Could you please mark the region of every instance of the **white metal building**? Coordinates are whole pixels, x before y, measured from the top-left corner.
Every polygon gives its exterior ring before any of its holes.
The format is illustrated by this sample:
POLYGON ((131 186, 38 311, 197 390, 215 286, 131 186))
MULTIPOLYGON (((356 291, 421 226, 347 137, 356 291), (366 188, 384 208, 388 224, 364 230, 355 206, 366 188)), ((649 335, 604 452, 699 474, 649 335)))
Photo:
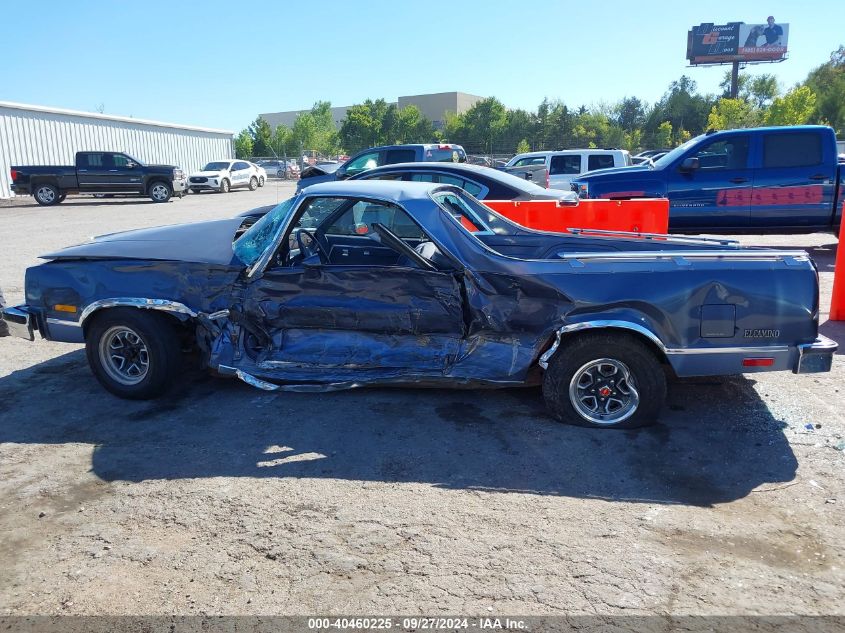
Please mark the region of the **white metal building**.
POLYGON ((210 160, 234 158, 233 132, 123 117, 21 104, 0 101, 0 198, 10 198, 10 165, 73 165, 76 151, 108 150, 124 152, 146 163, 176 165, 188 173, 198 170, 210 160))

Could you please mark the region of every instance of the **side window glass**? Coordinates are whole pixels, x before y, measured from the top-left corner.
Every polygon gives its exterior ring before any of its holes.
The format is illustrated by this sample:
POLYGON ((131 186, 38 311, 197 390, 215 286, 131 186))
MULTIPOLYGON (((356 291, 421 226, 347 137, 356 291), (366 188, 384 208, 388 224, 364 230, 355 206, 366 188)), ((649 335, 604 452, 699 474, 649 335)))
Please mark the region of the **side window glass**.
POLYGON ((538 156, 536 157, 528 157, 520 159, 512 166, 517 167, 521 167, 533 165, 541 165, 545 164, 545 156, 538 156))
POLYGON ((129 161, 128 157, 124 155, 120 154, 112 154, 114 166, 117 168, 126 168, 129 161))
POLYGON ((414 162, 416 158, 416 152, 412 149, 400 149, 396 150, 389 150, 386 155, 385 164, 392 164, 408 162, 414 162))
POLYGON ((104 154, 100 153, 90 153, 85 156, 85 160, 83 162, 83 166, 90 168, 98 168, 103 167, 105 163, 104 158, 104 154))
POLYGON ((768 134, 764 137, 763 168, 808 167, 818 165, 823 162, 821 135, 814 133, 791 133, 787 134, 768 134))
POLYGON ((588 159, 588 171, 600 169, 610 168, 614 167, 614 159, 613 155, 605 154, 596 154, 594 155, 590 155, 588 159))
POLYGON ((393 205, 361 200, 347 210, 323 232, 328 235, 350 235, 367 236, 373 232, 372 225, 376 223, 380 223, 396 234, 398 237, 410 239, 422 239, 424 234, 403 209, 393 205))
POLYGON ((378 159, 379 156, 378 151, 361 155, 350 162, 346 168, 346 173, 351 176, 376 167, 379 166, 378 159))
POLYGON ((338 209, 349 200, 345 198, 333 198, 321 197, 311 199, 307 204, 304 211, 295 224, 294 228, 316 229, 325 220, 338 209))
POLYGON ((551 157, 549 175, 576 175, 581 173, 581 155, 558 155, 551 157))
POLYGON ((429 182, 431 183, 436 182, 434 175, 429 173, 414 173, 410 176, 411 181, 422 182, 429 182))
POLYGON ((725 169, 743 169, 747 167, 749 140, 747 136, 738 136, 715 142, 702 148, 690 156, 699 158, 699 168, 708 170, 725 169))
POLYGON ((398 181, 403 179, 404 174, 400 173, 387 173, 385 174, 378 174, 365 177, 364 180, 383 180, 398 181))

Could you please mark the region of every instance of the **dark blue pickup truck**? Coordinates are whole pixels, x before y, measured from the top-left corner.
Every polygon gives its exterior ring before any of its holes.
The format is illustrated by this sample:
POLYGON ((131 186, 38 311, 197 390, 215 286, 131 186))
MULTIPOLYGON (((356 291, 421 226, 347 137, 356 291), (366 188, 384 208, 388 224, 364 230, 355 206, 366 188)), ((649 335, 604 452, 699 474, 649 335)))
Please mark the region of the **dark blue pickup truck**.
POLYGON ((837 161, 837 146, 834 130, 824 126, 794 126, 712 131, 692 139, 649 165, 600 170, 583 175, 572 181, 572 188, 583 198, 626 199, 648 197, 667 197, 670 202, 669 228, 673 232, 803 232, 836 230, 840 222, 845 192, 845 169, 837 161))

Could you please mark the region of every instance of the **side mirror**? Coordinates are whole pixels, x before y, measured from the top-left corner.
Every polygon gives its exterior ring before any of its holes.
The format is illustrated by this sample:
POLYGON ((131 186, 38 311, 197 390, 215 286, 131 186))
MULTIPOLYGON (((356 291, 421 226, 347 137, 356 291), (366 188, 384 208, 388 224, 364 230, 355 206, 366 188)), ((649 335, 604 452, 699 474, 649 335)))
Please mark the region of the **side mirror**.
POLYGON ((335 173, 337 181, 338 180, 344 180, 350 177, 352 175, 346 172, 346 170, 341 168, 342 169, 338 169, 335 173))
POLYGON ((680 166, 680 170, 684 172, 689 172, 697 170, 700 166, 699 159, 696 157, 690 157, 683 160, 680 166))
POLYGON ((133 168, 137 167, 137 164, 131 161, 130 161, 126 163, 126 168, 131 169, 135 169, 133 168))

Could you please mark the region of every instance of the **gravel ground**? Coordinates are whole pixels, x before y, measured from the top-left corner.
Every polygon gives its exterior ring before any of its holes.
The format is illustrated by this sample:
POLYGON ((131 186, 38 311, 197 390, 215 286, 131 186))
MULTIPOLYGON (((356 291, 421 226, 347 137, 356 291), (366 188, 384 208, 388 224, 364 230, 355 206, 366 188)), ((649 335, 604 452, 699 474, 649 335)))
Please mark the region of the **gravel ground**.
MULTIPOLYGON (((171 396, 155 402, 124 402, 110 396, 94 382, 79 346, 0 339, 0 614, 311 614, 315 613, 626 614, 845 614, 844 530, 845 363, 839 355, 830 374, 799 376, 786 373, 675 382, 658 426, 639 431, 613 432, 566 427, 547 418, 538 389, 487 391, 372 389, 326 394, 265 394, 238 382, 193 375, 171 396)), ((10 304, 22 299, 23 272, 40 254, 99 234, 137 227, 222 217, 288 197, 293 185, 273 182, 260 191, 194 195, 159 206, 140 199, 99 200, 75 197, 56 207, 1 203, 0 283, 10 304)), ((808 248, 819 263, 827 310, 837 239, 826 234, 789 237, 745 237, 745 243, 808 248)), ((821 331, 845 344, 844 324, 823 323, 821 331)))

